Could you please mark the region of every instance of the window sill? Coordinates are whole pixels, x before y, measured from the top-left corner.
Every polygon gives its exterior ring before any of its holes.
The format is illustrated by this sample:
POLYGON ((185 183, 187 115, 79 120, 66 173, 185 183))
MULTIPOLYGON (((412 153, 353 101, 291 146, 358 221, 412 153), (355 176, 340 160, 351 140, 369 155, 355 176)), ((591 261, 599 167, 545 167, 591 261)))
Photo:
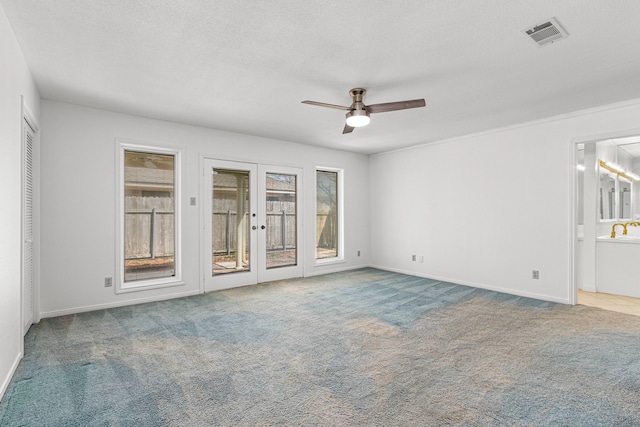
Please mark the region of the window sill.
POLYGON ((344 263, 346 262, 344 258, 328 258, 326 259, 316 260, 314 266, 315 267, 317 267, 327 265, 339 264, 344 263))
POLYGON ((121 285, 116 288, 116 294, 120 294, 140 291, 144 291, 170 287, 186 285, 184 281, 172 278, 172 280, 157 280, 141 281, 137 283, 130 283, 123 286, 121 285))

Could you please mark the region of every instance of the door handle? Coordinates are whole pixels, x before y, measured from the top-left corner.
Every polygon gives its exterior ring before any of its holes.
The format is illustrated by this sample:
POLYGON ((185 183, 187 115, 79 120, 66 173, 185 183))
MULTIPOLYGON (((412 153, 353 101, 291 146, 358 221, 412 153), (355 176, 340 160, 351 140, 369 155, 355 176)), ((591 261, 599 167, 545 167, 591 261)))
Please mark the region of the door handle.
POLYGON ((264 230, 266 227, 265 225, 262 225, 261 228, 262 229, 264 230))

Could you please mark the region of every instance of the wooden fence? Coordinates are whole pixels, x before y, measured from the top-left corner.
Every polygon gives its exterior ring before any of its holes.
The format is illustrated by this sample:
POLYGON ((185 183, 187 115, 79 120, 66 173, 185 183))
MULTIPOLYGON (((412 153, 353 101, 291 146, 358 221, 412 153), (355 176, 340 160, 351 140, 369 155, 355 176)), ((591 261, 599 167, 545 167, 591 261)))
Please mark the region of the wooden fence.
MULTIPOLYGON (((289 249, 295 249, 297 244, 297 228, 295 206, 295 202, 267 201, 266 225, 266 247, 269 251, 289 249)), ((235 200, 216 199, 212 218, 213 240, 213 254, 231 253, 236 251, 236 234, 237 214, 235 210, 235 200)))
MULTIPOLYGON (((125 197, 125 259, 153 258, 174 255, 174 225, 173 198, 163 197, 136 197, 125 197)), ((267 250, 295 249, 297 245, 295 202, 268 201, 266 220, 266 244, 267 250)), ((213 250, 214 254, 231 253, 236 251, 236 228, 237 214, 235 210, 235 200, 215 199, 212 218, 213 240, 213 250)), ((335 248, 336 224, 335 215, 331 212, 316 214, 316 244, 320 247, 335 248)))
POLYGON ((175 223, 173 209, 173 198, 165 197, 147 197, 135 196, 133 197, 125 197, 125 222, 124 227, 125 259, 135 259, 174 256, 174 249, 175 223))

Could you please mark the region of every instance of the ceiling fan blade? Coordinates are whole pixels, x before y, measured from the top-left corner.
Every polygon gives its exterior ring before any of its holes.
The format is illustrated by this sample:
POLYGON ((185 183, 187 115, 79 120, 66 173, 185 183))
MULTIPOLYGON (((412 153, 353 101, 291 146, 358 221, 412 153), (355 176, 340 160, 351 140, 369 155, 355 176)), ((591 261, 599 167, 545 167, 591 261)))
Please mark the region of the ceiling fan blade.
POLYGON ((377 113, 393 111, 415 108, 421 107, 425 107, 426 103, 424 99, 418 99, 414 100, 411 100, 395 102, 376 104, 366 106, 366 110, 370 113, 377 113))
POLYGON ((350 126, 346 124, 345 125, 342 134, 352 133, 355 128, 350 126))
POLYGON ((352 107, 348 107, 331 104, 312 101, 306 100, 301 102, 303 103, 318 106, 330 108, 343 110, 350 111, 352 107))

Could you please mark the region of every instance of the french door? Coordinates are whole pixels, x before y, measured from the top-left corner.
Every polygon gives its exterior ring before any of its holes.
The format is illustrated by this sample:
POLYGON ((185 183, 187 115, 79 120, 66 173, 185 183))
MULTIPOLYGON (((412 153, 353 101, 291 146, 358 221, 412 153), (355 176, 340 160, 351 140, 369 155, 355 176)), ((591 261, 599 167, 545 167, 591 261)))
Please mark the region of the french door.
POLYGON ((205 242, 204 255, 204 289, 208 291, 252 284, 268 281, 302 276, 302 205, 301 201, 302 169, 288 167, 204 159, 204 199, 203 205, 205 242))

